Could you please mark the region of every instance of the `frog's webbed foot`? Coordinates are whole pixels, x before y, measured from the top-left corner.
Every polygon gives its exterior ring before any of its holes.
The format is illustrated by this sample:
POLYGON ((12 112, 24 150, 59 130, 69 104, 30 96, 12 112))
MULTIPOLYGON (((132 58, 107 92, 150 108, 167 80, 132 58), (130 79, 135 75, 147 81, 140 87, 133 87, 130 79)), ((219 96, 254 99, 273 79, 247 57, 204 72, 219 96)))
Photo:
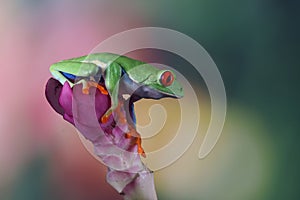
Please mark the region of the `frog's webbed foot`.
POLYGON ((145 159, 146 155, 144 149, 142 148, 141 141, 141 137, 139 133, 135 131, 137 130, 133 129, 135 128, 129 127, 129 133, 128 131, 125 135, 125 138, 131 138, 133 137, 134 144, 138 146, 138 150, 137 150, 139 154, 143 156, 145 159))

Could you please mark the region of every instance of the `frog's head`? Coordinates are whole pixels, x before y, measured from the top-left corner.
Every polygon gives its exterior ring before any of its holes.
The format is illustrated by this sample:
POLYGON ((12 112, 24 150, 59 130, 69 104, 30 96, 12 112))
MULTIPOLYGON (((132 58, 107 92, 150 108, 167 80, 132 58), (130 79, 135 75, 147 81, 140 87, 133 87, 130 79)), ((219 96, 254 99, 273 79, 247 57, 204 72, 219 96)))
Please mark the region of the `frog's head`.
POLYGON ((133 96, 134 96, 139 99, 139 98, 158 99, 166 97, 175 98, 179 98, 183 97, 183 89, 180 83, 177 81, 176 76, 171 70, 156 70, 155 73, 151 73, 143 80, 139 83, 138 84, 136 88, 137 88, 134 92, 133 96))
POLYGON ((170 70, 161 70, 147 64, 145 65, 141 65, 140 67, 136 67, 127 72, 123 71, 119 90, 120 94, 129 94, 130 98, 126 100, 128 103, 129 112, 127 112, 135 124, 135 118, 134 114, 133 103, 143 98, 148 99, 159 99, 168 97, 171 98, 182 98, 184 94, 183 93, 183 87, 176 78, 175 74, 170 70))
POLYGON ((150 76, 147 84, 145 83, 150 89, 153 89, 158 92, 164 97, 180 98, 183 97, 183 90, 182 85, 178 82, 175 74, 170 70, 161 70, 157 72, 155 76, 151 77, 150 76))

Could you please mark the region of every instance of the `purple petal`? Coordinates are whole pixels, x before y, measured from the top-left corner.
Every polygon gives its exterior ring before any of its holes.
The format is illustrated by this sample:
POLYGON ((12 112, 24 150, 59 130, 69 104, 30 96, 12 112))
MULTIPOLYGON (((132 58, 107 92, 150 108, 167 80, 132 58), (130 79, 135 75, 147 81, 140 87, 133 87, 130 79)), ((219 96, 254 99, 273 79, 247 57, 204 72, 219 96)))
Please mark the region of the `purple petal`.
POLYGON ((76 126, 76 127, 86 139, 90 140, 94 145, 96 154, 100 157, 105 164, 113 169, 134 172, 144 169, 144 167, 137 152, 137 146, 132 144, 132 140, 124 137, 124 133, 128 129, 126 124, 117 126, 113 125, 114 120, 112 115, 106 124, 102 124, 98 121, 110 106, 110 97, 101 93, 97 88, 91 87, 88 95, 83 93, 82 92, 82 84, 74 85, 72 89, 67 81, 62 87, 59 81, 51 78, 48 82, 46 89, 46 95, 49 102, 56 111, 63 115, 64 119, 76 126))
POLYGON ((68 116, 72 116, 72 90, 68 82, 66 81, 63 86, 62 89, 61 95, 59 97, 59 103, 63 108, 65 112, 65 114, 70 115, 68 116))
POLYGON ((64 119, 69 122, 73 124, 74 126, 74 123, 72 111, 72 90, 68 82, 65 82, 62 88, 61 95, 59 97, 59 103, 63 108, 65 112, 63 115, 64 119))
POLYGON ((73 102, 72 111, 76 128, 89 140, 93 142, 99 137, 104 135, 103 131, 100 126, 99 119, 105 112, 110 104, 110 100, 109 96, 100 93, 97 88, 91 87, 88 94, 82 94, 82 84, 78 84, 73 86, 73 102))
POLYGON ((135 179, 137 175, 136 173, 132 173, 120 171, 113 170, 109 169, 107 174, 106 177, 107 181, 120 193, 124 190, 125 187, 129 184, 135 179))
POLYGON ((146 171, 139 172, 134 180, 124 188, 123 192, 124 194, 124 199, 129 199, 127 200, 134 199, 145 199, 157 200, 157 197, 154 185, 154 180, 153 173, 148 170, 144 170, 146 171))
MULTIPOLYGON (((59 81, 52 78, 48 80, 46 87, 46 96, 48 101, 55 111, 64 116, 64 119, 73 124, 81 133, 84 137, 92 142, 95 148, 95 152, 109 169, 107 176, 107 182, 113 186, 117 191, 124 194, 125 199, 157 199, 154 184, 153 175, 142 162, 137 150, 137 146, 135 143, 134 138, 126 138, 125 133, 129 130, 128 124, 119 124, 113 117, 114 113, 105 124, 104 124, 99 121, 103 114, 107 111, 110 106, 110 97, 101 93, 97 88, 91 87, 88 94, 84 94, 82 91, 82 84, 75 84, 72 89, 67 81, 62 87, 59 81)), ((125 110, 121 108, 121 112, 125 117, 125 110)))
POLYGON ((58 100, 62 90, 62 86, 60 82, 53 78, 50 78, 47 83, 46 86, 45 92, 46 98, 53 109, 58 113, 62 115, 64 114, 64 110, 60 104, 59 105, 59 100, 58 100))

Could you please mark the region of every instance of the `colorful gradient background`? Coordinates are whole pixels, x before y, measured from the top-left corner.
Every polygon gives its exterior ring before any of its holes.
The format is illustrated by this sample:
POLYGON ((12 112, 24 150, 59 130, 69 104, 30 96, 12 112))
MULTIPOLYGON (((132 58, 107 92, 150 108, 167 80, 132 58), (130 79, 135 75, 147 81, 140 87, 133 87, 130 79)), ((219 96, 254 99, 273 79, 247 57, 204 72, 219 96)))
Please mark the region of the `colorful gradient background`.
MULTIPOLYGON (((159 199, 200 199, 207 200, 260 199, 265 200, 300 199, 299 170, 300 166, 299 147, 299 69, 300 1, 259 0, 225 1, 180 1, 176 2, 171 0, 147 1, 136 0, 128 1, 30 0, 2 0, 0 8, 0 58, 1 62, 0 133, 0 200, 62 199, 80 200, 85 199, 122 199, 105 181, 105 167, 92 157, 82 144, 74 128, 53 111, 46 101, 44 94, 45 83, 50 76, 48 69, 52 62, 87 54, 99 43, 113 34, 135 27, 154 26, 169 28, 185 33, 199 42, 207 50, 218 66, 223 78, 228 98, 228 109, 225 127, 217 146, 207 158, 199 161, 197 154, 204 135, 199 134, 189 150, 174 164, 155 173, 155 180, 159 199)), ((184 67, 179 68, 199 91, 204 91, 200 96, 204 120, 209 118, 209 101, 203 80, 196 77, 184 67)), ((160 57, 166 64, 170 63, 177 66, 183 66, 183 61, 177 60, 170 55, 161 56, 158 52, 144 52, 145 60, 160 57)))

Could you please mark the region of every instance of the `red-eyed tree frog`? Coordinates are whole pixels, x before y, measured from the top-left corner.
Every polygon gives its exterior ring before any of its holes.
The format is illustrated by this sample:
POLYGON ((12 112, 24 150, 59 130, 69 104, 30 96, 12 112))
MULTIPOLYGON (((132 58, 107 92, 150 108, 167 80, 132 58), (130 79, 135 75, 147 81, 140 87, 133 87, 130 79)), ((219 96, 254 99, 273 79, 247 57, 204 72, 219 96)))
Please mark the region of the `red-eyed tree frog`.
POLYGON ((123 94, 129 94, 130 96, 129 100, 130 114, 135 124, 135 118, 133 110, 133 103, 142 98, 159 99, 164 97, 179 98, 183 97, 183 89, 180 83, 176 79, 175 74, 169 70, 161 70, 151 65, 128 57, 110 53, 97 53, 89 55, 61 61, 50 66, 50 71, 54 77, 63 84, 67 81, 71 87, 75 84, 83 84, 83 93, 88 94, 89 87, 93 86, 98 88, 103 94, 108 93, 111 98, 111 106, 101 118, 103 124, 118 106, 120 99, 123 94))

